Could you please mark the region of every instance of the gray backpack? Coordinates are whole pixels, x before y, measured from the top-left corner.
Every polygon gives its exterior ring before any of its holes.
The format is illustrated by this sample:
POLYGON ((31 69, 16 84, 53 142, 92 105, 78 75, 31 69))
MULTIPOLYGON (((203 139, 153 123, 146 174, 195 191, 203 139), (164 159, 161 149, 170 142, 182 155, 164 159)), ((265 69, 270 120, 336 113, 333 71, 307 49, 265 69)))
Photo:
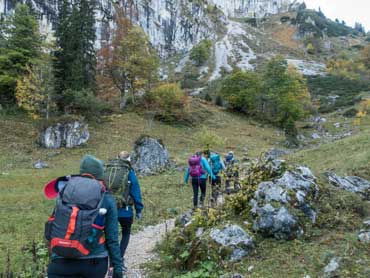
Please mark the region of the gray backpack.
POLYGON ((131 185, 129 179, 129 174, 132 168, 129 161, 121 159, 112 159, 106 163, 104 174, 104 180, 105 184, 110 192, 115 198, 117 204, 117 208, 120 208, 130 206, 134 204, 133 200, 130 194, 130 187, 131 185))
POLYGON ((99 181, 88 177, 80 176, 72 176, 63 188, 59 193, 56 201, 56 205, 54 211, 45 226, 45 238, 50 241, 50 247, 52 252, 62 257, 69 258, 79 258, 89 255, 92 249, 98 245, 104 229, 104 219, 100 219, 99 223, 95 223, 98 219, 103 217, 99 213, 103 200, 105 194, 99 181))

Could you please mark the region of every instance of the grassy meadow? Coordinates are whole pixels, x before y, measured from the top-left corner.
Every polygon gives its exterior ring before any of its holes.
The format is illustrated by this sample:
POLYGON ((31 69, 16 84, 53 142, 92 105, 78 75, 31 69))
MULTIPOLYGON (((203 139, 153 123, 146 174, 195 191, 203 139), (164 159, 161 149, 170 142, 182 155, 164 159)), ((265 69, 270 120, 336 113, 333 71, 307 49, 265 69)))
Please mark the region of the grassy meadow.
MULTIPOLYGON (((29 258, 25 255, 24 248, 34 240, 38 242, 43 239, 43 226, 55 202, 46 200, 43 195, 43 185, 53 178, 64 175, 78 172, 80 159, 85 154, 92 154, 104 160, 114 157, 120 150, 131 150, 134 142, 140 135, 145 134, 161 138, 168 148, 171 158, 179 165, 186 165, 188 156, 204 146, 197 138, 201 132, 208 132, 212 135, 223 138, 223 142, 217 146, 216 151, 224 152, 231 149, 241 156, 244 146, 248 146, 252 155, 257 156, 260 152, 265 151, 272 147, 275 142, 285 137, 276 137, 277 130, 267 127, 261 128, 241 116, 235 115, 202 103, 198 109, 202 111, 208 111, 205 119, 195 128, 183 126, 172 126, 150 121, 143 116, 132 113, 119 114, 104 118, 100 124, 95 123, 90 125, 91 138, 88 144, 82 147, 73 149, 47 150, 39 148, 35 142, 37 135, 37 124, 23 116, 2 116, 0 123, 1 134, 0 139, 0 221, 4 224, 0 226, 0 274, 5 270, 7 249, 11 259, 11 269, 18 271, 29 258), (31 167, 38 159, 42 159, 48 164, 50 168, 38 170, 31 167)), ((183 171, 174 170, 157 176, 139 178, 145 207, 143 214, 143 220, 139 223, 135 223, 135 229, 160 222, 165 218, 170 218, 191 207, 192 203, 191 187, 183 185, 183 171)))

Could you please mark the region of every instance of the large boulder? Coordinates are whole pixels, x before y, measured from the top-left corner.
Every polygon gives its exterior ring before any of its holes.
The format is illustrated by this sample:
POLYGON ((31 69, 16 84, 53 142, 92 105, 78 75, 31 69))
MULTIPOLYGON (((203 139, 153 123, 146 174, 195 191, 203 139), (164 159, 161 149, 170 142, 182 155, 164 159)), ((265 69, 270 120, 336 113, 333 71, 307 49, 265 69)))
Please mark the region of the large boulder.
POLYGON ((292 171, 285 171, 281 177, 272 181, 263 182, 259 184, 254 197, 250 202, 252 214, 254 217, 253 229, 265 236, 272 236, 278 239, 283 239, 288 240, 296 238, 303 235, 303 223, 308 221, 312 223, 316 222, 316 213, 313 207, 313 202, 317 195, 318 191, 318 187, 315 182, 316 178, 307 167, 300 166, 292 171))
POLYGON ((331 184, 347 191, 355 193, 360 195, 365 199, 370 200, 370 182, 362 178, 354 176, 351 176, 341 177, 331 172, 327 172, 326 175, 328 179, 331 184))
POLYGON ((232 253, 229 258, 233 261, 240 261, 243 257, 247 256, 254 247, 254 241, 252 237, 243 229, 237 225, 229 225, 221 229, 215 228, 211 230, 210 237, 218 244, 224 247, 232 248, 232 253))
POLYGON ((150 137, 145 136, 137 140, 135 144, 134 149, 131 155, 131 161, 134 168, 137 172, 143 175, 151 175, 162 172, 170 167, 171 165, 168 152, 166 148, 161 141, 150 137))
POLYGON ((50 149, 57 149, 63 147, 71 148, 85 144, 89 140, 90 134, 88 128, 88 124, 77 120, 72 122, 62 123, 58 123, 54 125, 47 127, 41 131, 38 142, 42 147, 50 149))

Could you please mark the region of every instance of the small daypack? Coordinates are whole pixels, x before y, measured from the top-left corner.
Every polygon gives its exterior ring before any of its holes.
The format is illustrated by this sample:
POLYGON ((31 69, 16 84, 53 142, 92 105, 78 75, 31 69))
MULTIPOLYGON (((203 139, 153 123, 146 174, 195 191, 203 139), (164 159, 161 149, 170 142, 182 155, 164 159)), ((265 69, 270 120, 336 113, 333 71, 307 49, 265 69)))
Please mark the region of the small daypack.
POLYGON ((62 190, 59 192, 53 214, 49 219, 45 226, 45 237, 50 243, 51 251, 57 255, 66 258, 80 258, 89 255, 92 249, 102 242, 104 226, 104 215, 100 215, 100 211, 105 193, 99 181, 89 177, 81 176, 72 176, 66 183, 62 190), (99 219, 98 223, 95 221, 99 219))
POLYGON ((191 177, 199 178, 200 177, 205 173, 201 165, 201 156, 193 155, 188 159, 189 169, 189 173, 191 177))
POLYGON ((129 161, 121 159, 114 159, 107 162, 105 168, 104 181, 110 192, 115 198, 117 204, 117 208, 120 208, 130 206, 134 204, 133 200, 130 194, 130 188, 131 184, 129 180, 129 174, 132 168, 129 161))
POLYGON ((218 175, 219 173, 222 169, 221 159, 219 154, 212 154, 210 159, 212 171, 214 175, 218 175))

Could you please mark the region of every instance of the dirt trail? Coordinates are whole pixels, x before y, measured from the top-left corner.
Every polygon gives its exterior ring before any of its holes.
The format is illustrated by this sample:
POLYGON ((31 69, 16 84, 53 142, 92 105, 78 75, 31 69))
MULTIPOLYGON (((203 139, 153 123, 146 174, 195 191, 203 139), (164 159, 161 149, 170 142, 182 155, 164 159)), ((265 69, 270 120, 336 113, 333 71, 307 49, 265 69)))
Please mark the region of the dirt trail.
POLYGON ((128 248, 126 252, 125 258, 125 264, 128 268, 125 278, 142 278, 146 277, 144 270, 140 268, 140 265, 152 259, 155 255, 153 252, 155 245, 162 239, 166 232, 172 230, 174 227, 174 218, 160 224, 153 226, 147 226, 142 230, 135 234, 131 236, 128 248))

